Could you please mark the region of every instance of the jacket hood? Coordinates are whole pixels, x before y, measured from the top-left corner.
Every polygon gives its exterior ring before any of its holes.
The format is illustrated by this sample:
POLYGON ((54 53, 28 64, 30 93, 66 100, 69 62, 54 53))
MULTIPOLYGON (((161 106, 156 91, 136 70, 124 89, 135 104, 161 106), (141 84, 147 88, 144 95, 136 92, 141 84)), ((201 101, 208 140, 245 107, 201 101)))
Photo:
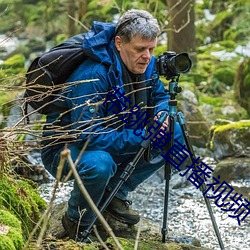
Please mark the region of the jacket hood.
POLYGON ((95 60, 108 65, 112 64, 112 60, 111 58, 113 55, 114 42, 115 28, 115 24, 111 23, 107 23, 94 21, 91 30, 85 34, 85 35, 82 46, 85 51, 86 55, 95 60))

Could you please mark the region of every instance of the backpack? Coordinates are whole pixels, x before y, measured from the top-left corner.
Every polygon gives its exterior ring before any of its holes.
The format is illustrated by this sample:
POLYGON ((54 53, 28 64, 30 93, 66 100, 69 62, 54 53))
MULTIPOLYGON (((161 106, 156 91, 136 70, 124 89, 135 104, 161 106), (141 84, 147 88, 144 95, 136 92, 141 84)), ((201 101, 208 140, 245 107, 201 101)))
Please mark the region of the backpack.
POLYGON ((79 34, 72 37, 65 41, 61 44, 51 49, 47 52, 40 56, 34 59, 34 60, 29 67, 26 73, 26 86, 24 95, 25 105, 25 114, 27 115, 29 105, 35 110, 41 114, 47 114, 51 110, 51 106, 55 97, 59 97, 58 93, 62 88, 65 84, 66 79, 70 76, 73 71, 81 64, 86 57, 82 43, 84 39, 85 34, 79 34))

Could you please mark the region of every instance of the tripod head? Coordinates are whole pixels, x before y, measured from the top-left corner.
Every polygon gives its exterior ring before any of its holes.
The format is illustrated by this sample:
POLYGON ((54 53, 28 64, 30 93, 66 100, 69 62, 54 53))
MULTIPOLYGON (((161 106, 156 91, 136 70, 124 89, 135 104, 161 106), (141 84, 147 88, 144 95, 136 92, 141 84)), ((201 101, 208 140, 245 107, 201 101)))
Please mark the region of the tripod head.
POLYGON ((182 91, 182 89, 179 85, 178 87, 179 76, 177 76, 176 79, 174 78, 173 77, 169 83, 169 91, 168 89, 170 96, 170 100, 171 100, 175 99, 176 95, 182 91))

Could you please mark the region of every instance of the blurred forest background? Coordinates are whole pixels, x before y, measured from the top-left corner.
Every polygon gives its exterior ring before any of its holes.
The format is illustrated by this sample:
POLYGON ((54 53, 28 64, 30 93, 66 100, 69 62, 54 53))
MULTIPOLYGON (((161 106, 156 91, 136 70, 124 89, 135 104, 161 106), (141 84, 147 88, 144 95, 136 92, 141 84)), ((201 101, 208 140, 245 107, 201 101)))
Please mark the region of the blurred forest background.
POLYGON ((152 13, 159 21, 162 31, 157 49, 155 51, 155 57, 167 50, 178 52, 188 52, 194 64, 189 74, 181 77, 180 81, 187 81, 196 92, 201 109, 213 107, 213 111, 206 115, 212 120, 219 118, 225 118, 235 121, 242 119, 248 119, 250 114, 250 103, 248 99, 250 91, 250 64, 249 60, 250 52, 250 2, 246 0, 233 1, 210 0, 164 1, 160 0, 134 1, 93 0, 89 1, 83 0, 0 0, 1 25, 0 30, 0 92, 1 116, 0 123, 2 128, 6 126, 6 119, 10 111, 11 104, 3 105, 8 101, 15 99, 25 82, 25 73, 29 64, 35 57, 74 34, 86 32, 91 26, 93 20, 115 22, 121 13, 131 8, 145 9, 152 13), (230 107, 222 113, 221 107, 230 107))

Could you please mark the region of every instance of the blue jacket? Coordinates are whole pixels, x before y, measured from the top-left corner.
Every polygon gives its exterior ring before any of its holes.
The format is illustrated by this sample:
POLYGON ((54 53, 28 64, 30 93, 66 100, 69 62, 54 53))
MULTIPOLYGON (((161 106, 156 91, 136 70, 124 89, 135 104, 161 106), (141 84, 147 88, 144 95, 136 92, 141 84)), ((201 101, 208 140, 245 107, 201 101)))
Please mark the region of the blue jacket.
MULTIPOLYGON (((135 153, 139 148, 142 141, 142 136, 146 133, 143 129, 135 134, 135 130, 126 127, 118 117, 111 109, 112 103, 103 104, 107 94, 114 88, 124 91, 123 87, 122 72, 121 64, 117 56, 114 52, 114 37, 115 25, 110 23, 94 22, 92 28, 85 36, 83 43, 83 47, 88 57, 72 74, 67 81, 68 87, 62 92, 64 101, 57 101, 53 110, 47 117, 47 123, 64 129, 60 132, 58 128, 56 132, 45 132, 44 135, 56 136, 62 132, 63 134, 62 138, 68 137, 73 143, 77 143, 79 147, 83 147, 88 138, 88 150, 103 150, 115 155, 121 155, 135 153), (61 110, 66 104, 66 109, 71 111, 62 112, 61 110)), ((150 88, 147 91, 148 106, 154 107, 154 115, 160 111, 169 109, 168 106, 169 95, 164 91, 164 87, 155 70, 155 58, 153 57, 145 73, 147 84, 150 88)), ((124 98, 117 97, 122 104, 124 98)))

